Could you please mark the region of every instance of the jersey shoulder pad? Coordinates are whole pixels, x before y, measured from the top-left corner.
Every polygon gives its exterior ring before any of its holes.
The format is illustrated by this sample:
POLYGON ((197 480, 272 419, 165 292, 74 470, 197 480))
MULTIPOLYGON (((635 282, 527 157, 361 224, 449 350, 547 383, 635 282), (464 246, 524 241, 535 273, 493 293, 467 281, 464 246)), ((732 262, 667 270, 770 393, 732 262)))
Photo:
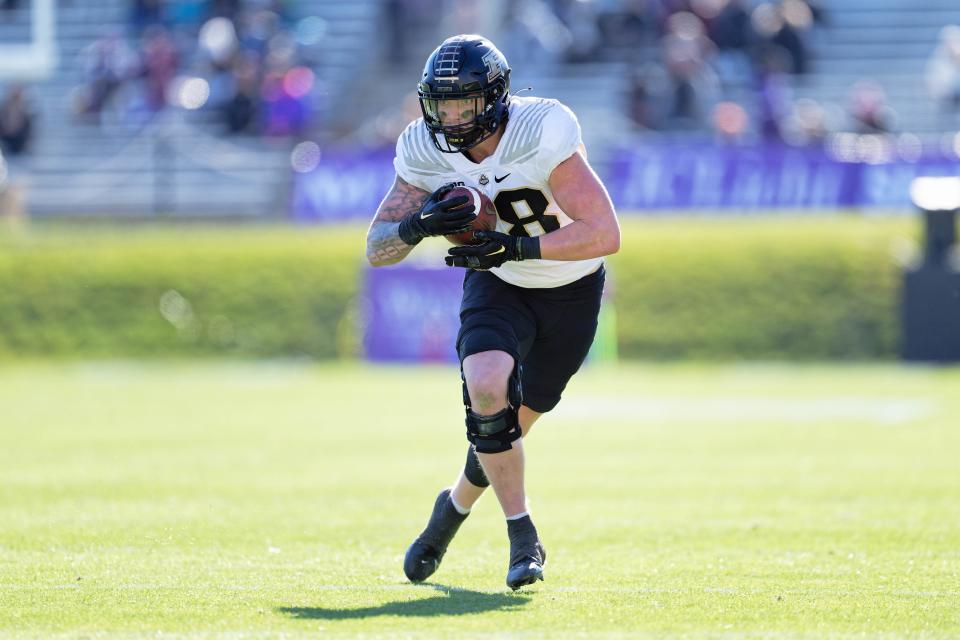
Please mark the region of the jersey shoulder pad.
POLYGON ((410 173, 426 178, 449 173, 454 171, 452 166, 435 146, 421 117, 409 124, 398 139, 396 151, 397 163, 410 173))
MULTIPOLYGON (((535 155, 549 156, 548 161, 558 153, 565 153, 572 145, 573 151, 580 142, 580 130, 576 117, 571 110, 557 100, 544 98, 518 98, 516 107, 511 111, 512 129, 502 157, 504 162, 520 163, 533 159, 535 155)), ((571 151, 563 157, 569 157, 571 151)))

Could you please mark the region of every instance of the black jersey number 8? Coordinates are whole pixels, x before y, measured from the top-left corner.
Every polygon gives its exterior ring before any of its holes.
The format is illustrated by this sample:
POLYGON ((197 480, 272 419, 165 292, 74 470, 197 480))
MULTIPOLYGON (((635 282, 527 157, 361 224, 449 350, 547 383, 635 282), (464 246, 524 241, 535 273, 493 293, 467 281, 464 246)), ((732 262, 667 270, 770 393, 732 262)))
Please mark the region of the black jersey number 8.
POLYGON ((540 191, 530 188, 521 188, 499 192, 493 201, 499 217, 512 225, 508 232, 511 236, 534 237, 560 228, 560 224, 556 215, 546 214, 548 203, 546 196, 540 191))

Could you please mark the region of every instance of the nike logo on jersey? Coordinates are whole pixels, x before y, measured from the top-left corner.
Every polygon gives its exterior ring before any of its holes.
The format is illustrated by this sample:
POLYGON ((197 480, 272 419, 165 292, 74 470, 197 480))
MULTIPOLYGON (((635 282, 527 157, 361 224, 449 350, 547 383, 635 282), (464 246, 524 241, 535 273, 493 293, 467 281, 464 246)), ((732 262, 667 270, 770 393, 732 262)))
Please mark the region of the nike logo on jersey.
POLYGON ((495 175, 494 179, 496 183, 500 183, 501 182, 511 175, 511 173, 509 173, 501 177, 496 177, 495 175))

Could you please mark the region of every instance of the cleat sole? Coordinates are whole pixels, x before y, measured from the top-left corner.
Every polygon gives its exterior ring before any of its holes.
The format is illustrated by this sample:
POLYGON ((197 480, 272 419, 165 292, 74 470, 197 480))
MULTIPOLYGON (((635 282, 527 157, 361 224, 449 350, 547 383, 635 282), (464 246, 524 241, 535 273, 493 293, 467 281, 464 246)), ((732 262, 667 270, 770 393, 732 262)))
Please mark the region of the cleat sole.
POLYGON ((536 581, 544 581, 543 570, 541 569, 526 575, 520 576, 512 580, 507 579, 507 586, 511 588, 514 592, 523 586, 534 584, 536 581))

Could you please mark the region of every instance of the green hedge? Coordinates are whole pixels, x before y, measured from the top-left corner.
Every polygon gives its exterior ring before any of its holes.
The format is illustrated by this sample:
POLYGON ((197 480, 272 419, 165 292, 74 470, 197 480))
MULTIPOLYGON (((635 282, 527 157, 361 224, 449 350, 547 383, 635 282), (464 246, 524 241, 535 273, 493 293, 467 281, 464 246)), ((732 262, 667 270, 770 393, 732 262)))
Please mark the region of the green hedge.
POLYGON ((30 231, 0 241, 0 354, 102 357, 232 354, 248 356, 330 358, 352 349, 349 322, 363 250, 363 229, 205 228, 184 227, 175 229, 145 229, 124 232, 30 231))
POLYGON ((900 274, 892 253, 897 245, 909 245, 914 226, 907 220, 880 220, 867 218, 813 217, 786 219, 724 219, 631 222, 624 225, 623 250, 611 259, 617 307, 620 354, 624 357, 667 359, 691 358, 812 359, 892 358, 896 355, 899 326, 898 313, 900 274))
MULTIPOLYGON (((357 354, 355 299, 363 263, 363 228, 224 228, 192 227, 89 230, 35 227, 16 233, 0 230, 0 356, 135 357, 181 355, 229 355, 326 359, 357 354)), ((820 359, 893 357, 896 351, 899 274, 890 253, 896 238, 910 235, 914 226, 905 221, 832 218, 781 220, 733 220, 625 221, 622 252, 610 260, 621 356, 658 359, 707 358, 820 359)))

